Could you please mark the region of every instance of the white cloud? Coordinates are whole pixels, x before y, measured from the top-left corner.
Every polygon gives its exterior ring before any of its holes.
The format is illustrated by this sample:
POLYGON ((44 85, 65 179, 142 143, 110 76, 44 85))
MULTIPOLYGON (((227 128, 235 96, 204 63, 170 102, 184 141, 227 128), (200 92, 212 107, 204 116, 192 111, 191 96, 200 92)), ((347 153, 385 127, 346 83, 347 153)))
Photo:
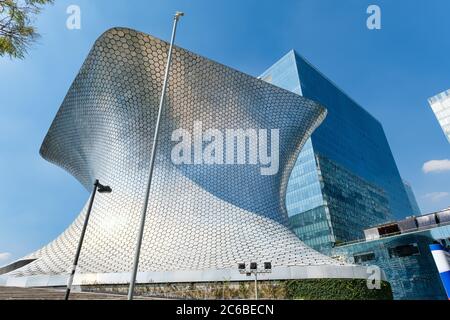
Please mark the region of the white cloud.
POLYGON ((0 252, 0 261, 10 259, 8 258, 12 255, 11 254, 7 252, 3 253, 0 252))
POLYGON ((422 169, 424 173, 439 172, 441 172, 450 171, 450 161, 449 159, 446 159, 442 160, 433 160, 425 162, 422 169))
POLYGON ((423 196, 424 198, 428 199, 432 202, 438 202, 443 199, 450 197, 450 193, 448 192, 431 192, 433 193, 429 193, 423 196))

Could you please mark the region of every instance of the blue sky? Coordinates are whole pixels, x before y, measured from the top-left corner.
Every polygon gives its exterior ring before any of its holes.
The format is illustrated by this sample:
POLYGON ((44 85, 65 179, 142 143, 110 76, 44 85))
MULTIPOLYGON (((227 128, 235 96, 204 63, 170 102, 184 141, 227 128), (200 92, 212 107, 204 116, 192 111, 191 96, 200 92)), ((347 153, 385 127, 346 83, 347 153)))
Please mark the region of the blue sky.
POLYGON ((257 76, 291 49, 296 50, 377 118, 383 125, 401 175, 412 184, 421 209, 428 212, 450 206, 450 170, 426 173, 422 169, 424 163, 431 160, 450 159, 450 147, 427 103, 429 97, 450 88, 450 2, 446 0, 344 0, 295 0, 289 1, 233 0, 220 1, 200 0, 191 1, 119 0, 57 0, 55 5, 46 8, 36 21, 42 37, 23 61, 0 57, 0 265, 8 263, 43 246, 60 234, 74 219, 90 195, 71 175, 41 159, 38 153, 42 141, 69 87, 94 41, 105 30, 114 26, 125 26, 145 32, 166 40, 170 38, 172 15, 177 9, 187 13, 180 23, 177 44, 187 49, 252 75, 257 76), (371 4, 378 4, 382 11, 382 30, 371 31, 366 28, 366 9, 371 4), (81 30, 67 30, 66 25, 66 9, 71 3, 81 7, 81 30))

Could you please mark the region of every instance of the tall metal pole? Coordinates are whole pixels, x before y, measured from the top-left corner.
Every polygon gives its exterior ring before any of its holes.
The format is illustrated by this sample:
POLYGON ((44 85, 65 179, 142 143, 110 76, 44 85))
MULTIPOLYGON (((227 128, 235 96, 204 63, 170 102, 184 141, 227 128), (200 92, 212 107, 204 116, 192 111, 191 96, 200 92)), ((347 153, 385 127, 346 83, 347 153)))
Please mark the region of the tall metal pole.
POLYGON ((70 293, 74 277, 78 263, 79 258, 82 246, 86 231, 91 212, 93 204, 97 189, 99 185, 99 180, 96 180, 94 184, 94 188, 92 192, 88 208, 84 222, 82 230, 78 244, 72 268, 71 273, 68 280, 65 296, 65 300, 68 300, 69 298, 70 293))
POLYGON ((136 278, 138 270, 139 261, 142 242, 145 224, 146 215, 150 193, 151 183, 153 174, 159 131, 161 117, 165 98, 165 94, 167 87, 171 61, 173 46, 175 38, 178 20, 185 14, 177 11, 174 17, 173 27, 166 68, 163 86, 160 101, 158 114, 155 129, 150 159, 150 167, 144 203, 142 211, 138 236, 133 265, 132 275, 131 276, 128 294, 128 300, 133 300, 134 290, 136 278))

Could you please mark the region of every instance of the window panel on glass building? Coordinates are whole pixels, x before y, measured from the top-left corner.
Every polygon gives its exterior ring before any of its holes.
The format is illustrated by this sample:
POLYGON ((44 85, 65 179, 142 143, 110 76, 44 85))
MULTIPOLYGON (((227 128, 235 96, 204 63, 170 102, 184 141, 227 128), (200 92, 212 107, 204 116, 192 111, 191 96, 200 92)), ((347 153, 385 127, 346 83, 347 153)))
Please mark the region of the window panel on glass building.
POLYGON ((450 142, 450 90, 441 93, 429 99, 429 103, 440 125, 446 136, 448 141, 450 142))

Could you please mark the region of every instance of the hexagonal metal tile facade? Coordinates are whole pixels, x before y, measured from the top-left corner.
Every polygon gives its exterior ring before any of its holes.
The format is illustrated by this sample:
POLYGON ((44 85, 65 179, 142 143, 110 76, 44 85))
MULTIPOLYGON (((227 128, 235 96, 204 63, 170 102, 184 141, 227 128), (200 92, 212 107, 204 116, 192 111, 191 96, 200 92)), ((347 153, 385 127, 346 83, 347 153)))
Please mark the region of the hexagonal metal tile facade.
MULTIPOLYGON (((139 269, 141 271, 168 271, 236 268, 237 263, 243 261, 271 261, 274 266, 335 265, 340 263, 307 247, 288 228, 284 201, 287 181, 298 154, 306 140, 325 117, 326 110, 314 102, 175 46, 158 149, 139 269), (172 131, 179 128, 191 129, 195 121, 201 121, 205 129, 280 129, 280 172, 271 176, 262 176, 258 165, 173 165, 170 156, 174 144, 171 140, 172 131)), ((131 268, 148 173, 150 153, 168 50, 168 43, 136 31, 114 27, 97 40, 70 89, 42 145, 41 154, 45 159, 62 167, 75 177, 90 191, 96 178, 113 188, 112 194, 101 194, 96 197, 79 264, 81 273, 106 273, 129 272, 131 268)), ((27 257, 38 259, 32 263, 11 273, 12 277, 66 274, 71 265, 85 215, 86 206, 73 224, 53 242, 27 257)))

